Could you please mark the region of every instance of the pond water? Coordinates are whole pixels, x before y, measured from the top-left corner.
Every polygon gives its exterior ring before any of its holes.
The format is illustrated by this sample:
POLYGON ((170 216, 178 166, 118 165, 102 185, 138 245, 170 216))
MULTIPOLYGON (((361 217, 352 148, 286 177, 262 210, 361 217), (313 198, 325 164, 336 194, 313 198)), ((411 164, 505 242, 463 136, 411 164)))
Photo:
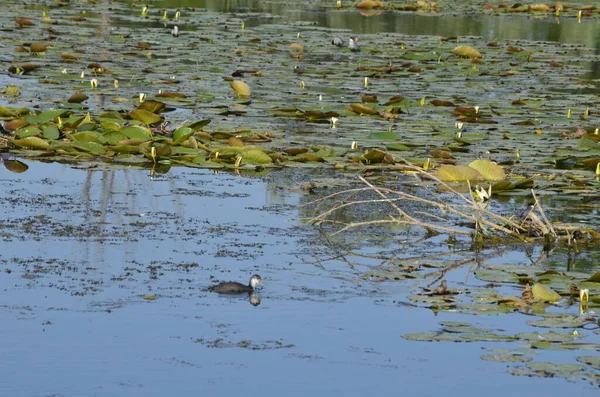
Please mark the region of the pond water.
POLYGON ((188 7, 203 8, 211 11, 243 14, 248 14, 248 26, 255 26, 260 23, 269 23, 280 22, 280 18, 287 23, 305 25, 304 29, 310 29, 310 24, 336 30, 346 30, 356 34, 395 33, 410 35, 424 35, 448 37, 461 36, 479 36, 486 40, 517 40, 550 41, 581 44, 597 49, 600 44, 600 28, 595 20, 578 22, 576 18, 566 18, 558 19, 552 14, 543 14, 530 16, 500 15, 480 15, 486 3, 471 2, 450 7, 441 7, 436 13, 425 10, 416 13, 411 12, 372 11, 366 15, 357 12, 350 2, 345 2, 345 8, 331 10, 336 4, 335 0, 326 2, 322 1, 301 2, 242 0, 235 1, 203 0, 199 1, 179 0, 166 0, 153 3, 153 7, 172 9, 188 7), (265 13, 278 17, 274 21, 257 15, 265 13))
MULTIPOLYGON (((260 393, 266 396, 319 394, 438 395, 442 393, 501 396, 539 393, 596 395, 600 381, 599 283, 587 280, 600 269, 598 241, 584 237, 573 244, 473 245, 469 238, 430 234, 413 226, 377 225, 332 236, 332 225, 307 222, 336 202, 366 198, 360 195, 326 197, 346 189, 365 188, 358 175, 378 186, 413 193, 420 185, 399 166, 406 159, 420 167, 431 159, 434 167, 488 157, 502 165, 512 186, 494 195, 490 207, 507 217, 526 207, 533 187, 550 219, 592 229, 598 225, 598 179, 594 173, 600 151, 597 135, 600 25, 596 14, 578 21, 572 8, 558 20, 552 13, 499 15, 483 10, 484 2, 445 3, 438 12, 376 12, 365 16, 349 5, 337 10, 334 1, 150 1, 150 14, 143 17, 140 3, 118 1, 45 5, 38 2, 1 2, 0 59, 14 69, 0 75, 0 88, 15 86, 21 94, 0 97, 1 106, 59 110, 29 117, 17 137, 38 139, 38 150, 4 150, 8 134, 0 134, 0 336, 3 342, 1 396, 220 395, 260 393), (163 130, 139 128, 134 137, 118 134, 136 122, 130 116, 142 92, 166 102, 163 130), (252 296, 222 296, 206 291, 215 281, 246 281, 254 272, 263 276, 264 288, 252 296), (238 168, 217 155, 240 143, 272 156, 258 166, 246 157, 238 168), (564 295, 556 304, 520 300, 527 284, 547 284, 564 295), (173 142, 173 129, 200 120, 211 123, 189 134, 196 147, 173 142), (334 34, 346 38, 360 34, 361 53, 329 45, 334 34), (483 53, 482 63, 450 53, 458 45, 472 45, 483 53), (252 86, 251 99, 237 97, 229 84, 233 75, 252 86), (372 148, 390 151, 393 165, 360 158, 372 148), (173 148, 151 168, 147 142, 173 148), (369 116, 351 107, 372 94, 377 112, 369 116), (321 160, 296 160, 288 148, 306 150, 321 160), (30 53, 28 43, 43 40, 48 46, 46 54, 30 53), (90 95, 83 104, 64 102, 75 91, 90 95), (339 124, 307 115, 330 112, 339 115, 339 124), (590 288, 590 303, 580 303, 578 288, 590 288), (14 24, 17 17, 33 18, 33 26, 14 24), (459 107, 475 109, 478 115, 455 113, 459 107), (444 279, 449 289, 436 295, 435 288, 444 279), (160 90, 182 95, 174 98, 157 97, 160 90), (181 25, 181 37, 170 35, 173 24, 181 25), (177 7, 183 10, 181 22, 172 20, 177 7), (60 112, 75 131, 64 130, 60 112), (433 105, 439 99, 453 101, 450 105, 433 105), (44 9, 53 21, 40 21, 44 9), (465 127, 457 131, 456 121, 465 119, 465 127), (436 148, 451 157, 432 156, 436 148)), ((339 224, 388 218, 397 213, 384 203, 343 208, 328 219, 339 224)))
MULTIPOLYGON (((506 370, 506 364, 481 361, 479 356, 496 348, 510 348, 511 343, 427 343, 404 340, 401 335, 437 329, 440 321, 464 321, 510 334, 525 331, 530 316, 514 315, 477 316, 448 312, 438 313, 405 304, 406 296, 422 288, 411 282, 377 282, 364 277, 366 271, 377 268, 381 262, 368 257, 374 245, 357 243, 356 252, 368 255, 351 261, 337 256, 317 229, 297 220, 307 215, 298 205, 314 198, 296 187, 310 176, 309 172, 285 171, 258 177, 176 168, 163 175, 149 176, 148 170, 48 163, 27 161, 29 171, 17 175, 0 169, 0 196, 2 247, 0 255, 0 335, 3 347, 1 395, 22 396, 80 396, 193 394, 218 395, 257 393, 268 396, 333 393, 357 396, 372 392, 388 396, 409 389, 408 395, 438 395, 441 387, 466 395, 478 395, 483 387, 492 396, 533 393, 552 387, 553 392, 592 395, 598 389, 586 382, 511 376, 506 370), (255 307, 246 296, 221 296, 205 291, 216 280, 244 281, 255 271, 261 274, 265 283, 255 307)), ((447 274, 450 284, 463 288, 481 285, 465 266, 447 274)), ((572 361, 575 355, 568 352, 539 351, 535 360, 572 361)), ((525 261, 524 253, 513 250, 504 260, 525 261)), ((387 243, 381 249, 396 250, 400 247, 387 243)))

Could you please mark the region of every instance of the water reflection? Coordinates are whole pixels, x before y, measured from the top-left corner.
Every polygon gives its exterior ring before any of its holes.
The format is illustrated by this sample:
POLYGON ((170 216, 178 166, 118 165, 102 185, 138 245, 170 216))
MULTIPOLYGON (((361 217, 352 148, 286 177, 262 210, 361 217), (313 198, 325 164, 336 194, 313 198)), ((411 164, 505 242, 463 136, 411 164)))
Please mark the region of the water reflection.
POLYGON ((261 304, 261 301, 262 299, 260 295, 256 293, 253 292, 249 294, 249 301, 253 306, 257 306, 261 304))
POLYGON ((204 8, 212 11, 246 13, 254 12, 269 13, 283 17, 292 22, 313 22, 320 27, 349 30, 358 34, 373 34, 391 32, 412 35, 430 35, 446 37, 453 36, 480 36, 487 40, 524 40, 547 41, 582 44, 591 48, 597 48, 600 43, 600 25, 591 21, 578 22, 575 18, 556 18, 552 15, 541 17, 528 17, 523 15, 489 16, 455 15, 438 15, 398 12, 379 12, 365 16, 355 9, 350 7, 340 10, 299 3, 295 7, 288 2, 282 3, 261 2, 254 0, 222 1, 218 0, 167 0, 156 6, 172 9, 187 7, 204 8))

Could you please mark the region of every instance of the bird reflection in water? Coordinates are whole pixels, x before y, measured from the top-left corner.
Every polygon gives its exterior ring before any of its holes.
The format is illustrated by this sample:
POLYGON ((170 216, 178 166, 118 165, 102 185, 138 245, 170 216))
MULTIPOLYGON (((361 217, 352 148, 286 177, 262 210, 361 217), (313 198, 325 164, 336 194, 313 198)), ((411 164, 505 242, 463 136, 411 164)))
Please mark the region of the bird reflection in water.
POLYGON ((249 294, 249 301, 253 306, 257 306, 261 304, 261 297, 259 294, 252 292, 250 293, 249 294))

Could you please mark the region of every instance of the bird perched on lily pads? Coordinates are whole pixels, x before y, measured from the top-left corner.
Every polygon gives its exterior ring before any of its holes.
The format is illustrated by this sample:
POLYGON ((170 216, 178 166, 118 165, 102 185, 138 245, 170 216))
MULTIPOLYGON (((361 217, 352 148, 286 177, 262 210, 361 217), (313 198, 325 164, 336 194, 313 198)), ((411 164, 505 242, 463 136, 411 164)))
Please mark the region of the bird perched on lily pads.
POLYGON ((331 44, 337 47, 343 47, 345 42, 342 38, 338 37, 334 37, 331 42, 331 44))
POLYGON ((360 51, 360 47, 358 44, 358 38, 354 37, 355 38, 350 38, 348 44, 348 48, 353 52, 358 52, 360 51))

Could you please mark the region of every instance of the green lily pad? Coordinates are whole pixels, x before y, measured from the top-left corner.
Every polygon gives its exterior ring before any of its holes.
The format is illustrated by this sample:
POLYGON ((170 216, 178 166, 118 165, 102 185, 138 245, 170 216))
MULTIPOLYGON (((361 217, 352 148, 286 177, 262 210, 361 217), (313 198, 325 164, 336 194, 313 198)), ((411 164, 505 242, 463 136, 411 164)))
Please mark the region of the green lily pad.
POLYGON ((50 144, 45 140, 38 137, 33 136, 24 138, 21 139, 13 140, 12 143, 17 146, 21 148, 32 149, 43 150, 47 150, 50 148, 50 144))
POLYGON ((56 125, 54 124, 50 124, 43 127, 42 128, 42 134, 46 140, 55 140, 59 138, 60 136, 60 131, 56 125))
POLYGON ((244 163, 254 164, 261 165, 271 164, 273 159, 261 150, 255 149, 256 150, 243 151, 241 154, 244 163))
POLYGON ((584 363, 588 365, 597 370, 600 370, 600 356, 579 356, 578 358, 577 356, 577 361, 584 363))
POLYGON ((533 294, 534 299, 549 302, 559 302, 562 298, 561 296, 549 287, 545 285, 539 283, 535 283, 531 289, 533 294))
POLYGON ((533 360, 531 357, 520 354, 500 353, 495 354, 481 355, 481 359, 488 361, 502 362, 513 363, 522 363, 529 362, 533 360))
POLYGON ((485 159, 479 159, 470 163, 469 167, 476 169, 483 177, 487 181, 500 181, 505 179, 506 175, 502 167, 496 164, 489 160, 485 159))
POLYGON ((126 136, 127 138, 132 139, 144 141, 150 140, 152 136, 150 130, 144 127, 138 126, 130 126, 120 130, 120 133, 126 136))
POLYGON ((545 318, 546 319, 528 321, 527 324, 537 327, 554 328, 579 328, 583 326, 586 322, 585 320, 579 317, 575 316, 566 315, 564 316, 557 316, 545 318))
POLYGON ((130 116, 134 119, 139 121, 146 125, 151 125, 161 123, 163 120, 163 118, 153 113, 143 109, 137 109, 130 112, 130 116))
POLYGON ((179 127, 173 134, 173 138, 174 144, 179 144, 186 140, 191 136, 193 135, 195 131, 192 128, 188 127, 179 127))
POLYGON ((445 182, 476 181, 483 181, 484 179, 482 175, 478 171, 473 168, 466 166, 444 165, 437 170, 436 176, 441 180, 445 182))

